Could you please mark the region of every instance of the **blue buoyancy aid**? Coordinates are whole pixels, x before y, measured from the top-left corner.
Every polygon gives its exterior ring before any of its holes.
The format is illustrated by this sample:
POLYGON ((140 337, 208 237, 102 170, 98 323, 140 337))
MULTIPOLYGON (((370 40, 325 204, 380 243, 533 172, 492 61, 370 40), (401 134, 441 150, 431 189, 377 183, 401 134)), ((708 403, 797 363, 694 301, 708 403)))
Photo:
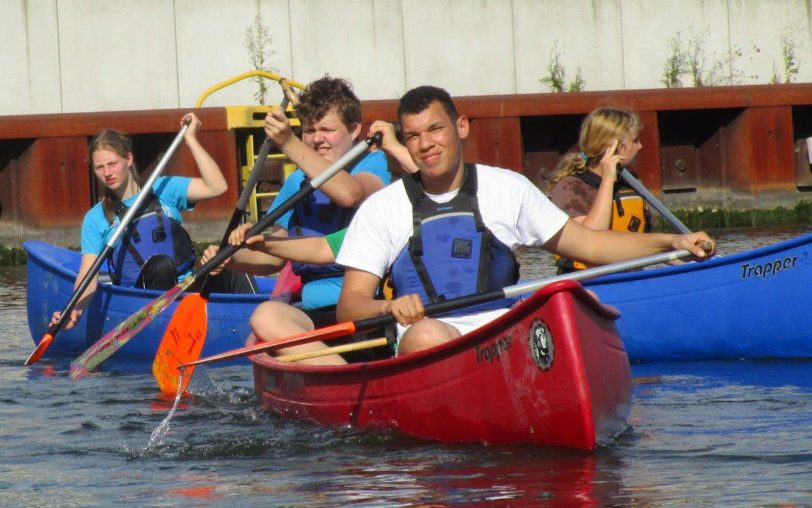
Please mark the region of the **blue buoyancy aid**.
MULTIPOLYGON (((145 263, 154 256, 165 256, 173 262, 176 272, 180 275, 192 268, 195 261, 195 254, 191 240, 186 230, 176 220, 165 213, 157 196, 152 191, 146 201, 143 213, 135 216, 119 242, 114 248, 112 256, 107 260, 111 278, 115 284, 128 287, 134 286, 145 263)), ((120 219, 126 214, 128 207, 120 202, 116 214, 120 219)))
MULTIPOLYGON (((337 206, 322 190, 317 189, 300 201, 294 208, 288 225, 288 238, 300 237, 325 236, 347 227, 355 214, 357 208, 345 208, 337 206)), ((292 271, 301 277, 304 283, 319 279, 342 276, 344 272, 344 267, 336 263, 326 264, 312 264, 296 262, 291 262, 292 271)), ((369 154, 365 154, 357 159, 350 167, 344 170, 348 171, 369 154)), ((309 178, 304 178, 301 185, 305 185, 309 182, 309 178)))
MULTIPOLYGON (((391 268, 391 276, 396 296, 417 293, 424 304, 500 289, 516 283, 519 277, 519 265, 511 250, 484 226, 478 206, 476 166, 466 164, 464 181, 457 196, 447 203, 437 203, 426 197, 419 183, 419 173, 404 176, 402 180, 413 209, 413 233, 407 245, 397 256, 391 268)), ((483 311, 511 306, 518 298, 507 298, 445 313, 444 316, 470 314, 483 311)))

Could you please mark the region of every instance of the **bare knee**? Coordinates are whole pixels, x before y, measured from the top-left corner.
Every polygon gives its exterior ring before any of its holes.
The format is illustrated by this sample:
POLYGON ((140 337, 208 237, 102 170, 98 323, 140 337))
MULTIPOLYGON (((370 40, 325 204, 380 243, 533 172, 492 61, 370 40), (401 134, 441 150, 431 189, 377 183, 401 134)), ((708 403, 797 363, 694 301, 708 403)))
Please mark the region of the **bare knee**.
POLYGON ((410 326, 401 338, 398 347, 398 354, 401 355, 410 353, 436 346, 460 336, 460 332, 455 327, 434 319, 425 318, 410 326))
POLYGON ((261 304, 255 309, 250 318, 249 322, 252 332, 257 336, 265 340, 270 340, 308 331, 313 329, 313 323, 302 311, 291 306, 277 301, 268 301, 261 304))

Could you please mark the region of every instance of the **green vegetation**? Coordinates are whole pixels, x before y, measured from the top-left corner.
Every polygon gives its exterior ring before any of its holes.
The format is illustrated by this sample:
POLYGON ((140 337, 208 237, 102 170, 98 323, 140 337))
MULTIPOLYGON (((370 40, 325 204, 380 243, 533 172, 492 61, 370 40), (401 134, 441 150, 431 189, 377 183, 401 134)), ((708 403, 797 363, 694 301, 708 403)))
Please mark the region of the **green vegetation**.
POLYGON ((675 35, 668 39, 668 55, 665 62, 661 82, 668 88, 678 88, 683 86, 683 76, 690 77, 692 87, 696 87, 737 84, 740 80, 741 72, 737 70, 733 64, 736 57, 741 57, 742 53, 735 45, 733 51, 723 58, 715 58, 715 52, 710 59, 706 53, 706 45, 709 34, 708 30, 701 34, 697 34, 689 29, 686 45, 688 49, 683 49, 682 34, 678 31, 675 35))
MULTIPOLYGON (((733 45, 729 52, 721 58, 716 58, 714 53, 710 59, 706 53, 706 44, 709 34, 708 30, 701 34, 696 34, 689 28, 687 41, 683 44, 682 34, 679 30, 667 40, 668 48, 660 82, 667 88, 678 88, 683 86, 683 79, 689 76, 693 87, 741 84, 743 73, 736 64, 746 55, 737 45, 733 45)), ((780 68, 774 60, 770 84, 793 83, 799 73, 800 63, 796 57, 800 44, 787 28, 781 40, 781 61, 780 68)), ((762 51, 758 46, 753 45, 748 60, 752 60, 754 56, 762 51)), ((749 80, 758 80, 757 74, 747 76, 749 80)))
MULTIPOLYGON (((772 209, 733 210, 699 208, 690 210, 671 210, 690 230, 706 230, 736 228, 748 228, 784 225, 799 225, 812 223, 812 202, 800 202, 791 208, 779 207, 772 209)), ((655 229, 659 231, 669 231, 673 229, 661 217, 657 216, 655 229)))
POLYGON ((553 92, 563 92, 565 88, 570 92, 576 92, 583 91, 585 83, 580 66, 576 68, 576 75, 573 81, 566 85, 566 69, 561 60, 562 52, 559 47, 559 42, 556 40, 551 51, 551 56, 547 66, 547 75, 539 80, 542 85, 548 85, 553 92))
POLYGON ((26 260, 26 252, 21 248, 11 248, 1 245, 0 246, 0 266, 15 266, 24 264, 26 260))
MULTIPOLYGON (((272 47, 272 39, 269 28, 262 21, 261 15, 258 12, 254 19, 254 23, 245 32, 245 36, 244 45, 248 51, 252 65, 257 70, 275 73, 278 73, 278 67, 271 65, 271 58, 277 53, 272 47)), ((258 85, 259 91, 253 96, 261 105, 265 105, 266 97, 269 92, 269 88, 267 80, 262 77, 258 76, 252 78, 258 85)))
POLYGON ((781 43, 781 47, 783 70, 783 80, 781 73, 776 69, 775 62, 773 64, 773 73, 771 83, 775 84, 780 83, 792 83, 799 72, 799 65, 795 54, 798 44, 791 35, 785 34, 782 38, 781 43))
POLYGON ((681 49, 680 32, 678 31, 675 35, 668 39, 668 55, 665 62, 661 82, 668 88, 678 88, 682 87, 682 82, 680 76, 685 72, 686 66, 686 59, 685 52, 681 49))

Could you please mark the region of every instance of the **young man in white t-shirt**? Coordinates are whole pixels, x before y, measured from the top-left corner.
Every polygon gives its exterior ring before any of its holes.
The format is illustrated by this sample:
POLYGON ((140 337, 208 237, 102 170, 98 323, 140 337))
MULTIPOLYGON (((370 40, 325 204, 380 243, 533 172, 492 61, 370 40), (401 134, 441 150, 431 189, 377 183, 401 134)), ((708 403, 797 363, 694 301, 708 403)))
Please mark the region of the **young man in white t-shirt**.
MULTIPOLYGON (((361 205, 349 228, 337 259, 346 268, 344 285, 338 302, 337 315, 339 321, 363 319, 391 313, 401 328, 397 354, 410 353, 448 341, 490 320, 507 309, 488 310, 480 313, 439 319, 427 318, 424 313, 425 302, 415 293, 402 295, 393 300, 377 300, 375 296, 381 280, 408 244, 413 230, 412 206, 402 180, 374 194, 361 205)), ((700 259, 708 255, 700 246, 712 240, 704 232, 681 235, 660 233, 641 235, 607 230, 599 231, 589 229, 571 220, 523 176, 512 171, 476 164, 478 206, 484 224, 497 240, 513 251, 520 246, 540 246, 553 253, 599 265, 630 259, 669 250, 687 249, 700 259)), ((469 133, 468 118, 458 113, 449 93, 436 87, 422 86, 407 92, 400 100, 398 114, 404 142, 420 173, 419 183, 426 197, 436 203, 448 202, 458 194, 466 175, 462 143, 469 133)))

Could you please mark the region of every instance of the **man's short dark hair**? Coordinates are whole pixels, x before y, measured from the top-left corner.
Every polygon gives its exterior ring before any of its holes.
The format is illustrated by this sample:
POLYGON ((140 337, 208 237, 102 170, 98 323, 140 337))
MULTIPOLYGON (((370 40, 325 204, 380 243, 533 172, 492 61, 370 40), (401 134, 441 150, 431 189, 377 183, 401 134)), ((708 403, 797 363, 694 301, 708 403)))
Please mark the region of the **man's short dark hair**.
POLYGON ((404 114, 417 114, 429 107, 432 102, 436 101, 440 103, 452 121, 456 121, 459 115, 455 105, 449 93, 441 88, 433 86, 424 85, 412 89, 402 96, 399 102, 397 113, 399 121, 404 114))
POLYGON ((310 83, 302 93, 300 99, 300 103, 296 108, 297 113, 303 125, 314 123, 322 119, 331 109, 335 108, 343 124, 350 130, 357 124, 361 122, 361 102, 354 92, 350 83, 344 79, 325 76, 310 83))

